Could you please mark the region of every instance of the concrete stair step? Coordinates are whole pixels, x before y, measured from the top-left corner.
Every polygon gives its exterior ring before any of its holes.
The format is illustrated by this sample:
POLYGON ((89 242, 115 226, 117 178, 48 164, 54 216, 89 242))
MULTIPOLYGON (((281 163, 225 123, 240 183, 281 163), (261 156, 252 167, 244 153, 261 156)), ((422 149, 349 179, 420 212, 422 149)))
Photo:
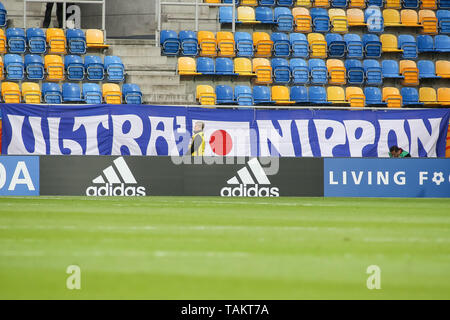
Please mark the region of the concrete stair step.
POLYGON ((145 74, 133 74, 129 71, 127 74, 127 81, 134 83, 156 83, 160 85, 178 85, 180 84, 180 80, 179 76, 175 75, 156 75, 158 74, 153 75, 145 74))
POLYGON ((112 45, 108 51, 108 53, 120 56, 136 56, 157 57, 161 56, 161 48, 150 45, 112 45))
POLYGON ((162 71, 169 71, 175 74, 176 68, 176 63, 170 64, 166 63, 166 64, 153 65, 149 65, 145 66, 134 64, 126 64, 126 68, 127 72, 130 71, 155 71, 153 72, 162 71))
POLYGON ((146 66, 153 65, 166 64, 167 62, 167 57, 163 56, 148 57, 134 56, 124 56, 120 55, 121 58, 126 67, 128 67, 128 65, 135 65, 146 66))
POLYGON ((143 96, 144 102, 148 104, 152 104, 171 105, 169 104, 184 105, 195 104, 194 94, 169 94, 155 93, 153 94, 144 94, 143 96))
POLYGON ((144 94, 156 93, 173 94, 175 95, 180 94, 186 94, 186 89, 185 85, 180 84, 176 85, 162 85, 156 84, 153 82, 149 82, 151 83, 145 83, 139 84, 141 89, 144 94))

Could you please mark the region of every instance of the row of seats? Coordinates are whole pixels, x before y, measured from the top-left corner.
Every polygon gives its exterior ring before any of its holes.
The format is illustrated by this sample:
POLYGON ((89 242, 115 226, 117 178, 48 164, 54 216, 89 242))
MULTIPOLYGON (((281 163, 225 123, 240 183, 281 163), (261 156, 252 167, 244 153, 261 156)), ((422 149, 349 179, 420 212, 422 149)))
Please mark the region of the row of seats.
MULTIPOLYGON (((399 9, 406 8, 414 9, 416 8, 435 9, 439 8, 444 9, 450 8, 450 1, 446 0, 235 0, 235 5, 250 6, 286 6, 290 7, 297 6, 307 7, 338 8, 364 8, 372 5, 387 8, 399 9)), ((205 0, 205 3, 232 3, 232 0, 205 0)))
POLYGON ((104 35, 102 30, 94 29, 90 29, 86 30, 86 34, 80 29, 67 29, 65 33, 63 29, 55 28, 50 28, 45 30, 40 28, 28 28, 26 31, 21 28, 7 28, 6 33, 0 28, 0 53, 17 53, 22 54, 28 51, 34 54, 42 54, 46 53, 53 54, 65 54, 68 47, 70 54, 85 54, 88 48, 96 48, 103 49, 109 47, 104 42, 104 35))
POLYGON ((418 87, 420 80, 429 79, 450 78, 450 60, 439 60, 435 63, 430 60, 421 60, 417 63, 411 60, 403 60, 399 63, 395 60, 383 60, 380 65, 378 60, 368 59, 361 61, 354 59, 341 60, 335 59, 324 60, 320 59, 311 59, 307 61, 300 58, 296 58, 289 60, 282 58, 274 58, 270 60, 265 58, 255 58, 251 60, 247 58, 235 58, 233 62, 230 58, 217 58, 214 62, 213 58, 201 57, 196 60, 190 57, 179 57, 177 66, 178 74, 185 76, 207 75, 224 76, 248 76, 255 77, 255 83, 262 84, 280 83, 285 84, 336 84, 383 85, 383 79, 402 79, 404 85, 418 87))
MULTIPOLYGON (((293 31, 307 33, 314 31, 323 33, 326 32, 347 33, 349 27, 367 26, 369 32, 375 32, 382 33, 385 27, 421 27, 423 33, 431 34, 446 33, 450 33, 449 21, 450 11, 446 10, 439 10, 435 13, 434 11, 427 9, 416 11, 409 9, 400 10, 388 9, 381 11, 379 7, 372 6, 364 11, 360 9, 349 9, 345 11, 342 9, 332 9, 328 10, 321 8, 313 8, 309 10, 306 8, 296 7, 291 10, 284 7, 277 7, 273 10, 268 7, 240 7, 236 8, 235 23, 260 24, 268 24, 277 26, 278 31, 289 32, 293 31)), ((223 24, 232 23, 232 7, 219 7, 219 22, 223 24)))
POLYGON ((85 79, 93 81, 100 81, 104 80, 106 74, 107 81, 119 82, 123 81, 125 77, 125 69, 120 57, 116 56, 105 56, 103 63, 101 56, 91 55, 84 56, 84 63, 81 56, 75 55, 68 55, 64 57, 64 63, 61 56, 57 55, 45 55, 43 60, 40 55, 32 54, 26 54, 23 61, 19 54, 6 54, 3 62, 0 56, 0 79, 6 78, 8 80, 23 80, 25 77, 30 80, 42 80, 45 78, 49 81, 60 81, 64 80, 66 74, 68 80, 72 80, 81 81, 85 79))
POLYGON ((38 104, 42 102, 52 104, 59 104, 65 102, 83 102, 89 104, 100 104, 103 102, 109 104, 122 104, 122 99, 128 104, 142 104, 142 93, 138 85, 134 84, 124 84, 121 91, 119 85, 109 83, 103 84, 101 88, 98 84, 92 83, 86 83, 82 84, 82 91, 78 84, 70 83, 64 83, 61 88, 57 83, 42 83, 42 92, 38 83, 28 82, 22 83, 20 91, 19 84, 12 82, 2 82, 1 87, 1 95, 4 103, 25 103, 38 104))
POLYGON ((256 86, 252 88, 240 85, 233 87, 225 85, 219 85, 214 88, 208 85, 199 85, 196 89, 196 98, 199 103, 203 105, 230 104, 236 104, 243 106, 279 104, 279 105, 300 104, 325 105, 329 104, 350 105, 351 107, 378 106, 386 106, 392 108, 426 105, 450 105, 450 88, 440 88, 436 91, 434 88, 426 87, 420 88, 419 92, 414 88, 403 87, 400 91, 396 88, 392 87, 385 87, 381 90, 376 87, 366 87, 364 90, 359 87, 347 87, 346 89, 336 86, 332 86, 327 88, 316 86, 307 87, 303 86, 295 86, 290 88, 283 86, 274 86, 270 87, 262 86, 256 86))

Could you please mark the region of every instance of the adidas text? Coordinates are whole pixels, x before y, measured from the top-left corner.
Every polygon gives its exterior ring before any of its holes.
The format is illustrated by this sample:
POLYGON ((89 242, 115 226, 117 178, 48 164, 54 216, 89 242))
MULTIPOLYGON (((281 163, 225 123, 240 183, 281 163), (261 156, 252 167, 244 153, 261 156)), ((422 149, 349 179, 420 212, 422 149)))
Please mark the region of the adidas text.
POLYGON ((238 187, 223 187, 220 192, 221 197, 279 197, 279 187, 262 187, 257 184, 247 187, 247 185, 240 184, 238 187))
POLYGON ((137 187, 133 186, 126 186, 122 183, 120 184, 106 184, 99 187, 95 186, 91 186, 86 189, 86 195, 89 196, 146 196, 146 191, 145 187, 141 186, 137 187))

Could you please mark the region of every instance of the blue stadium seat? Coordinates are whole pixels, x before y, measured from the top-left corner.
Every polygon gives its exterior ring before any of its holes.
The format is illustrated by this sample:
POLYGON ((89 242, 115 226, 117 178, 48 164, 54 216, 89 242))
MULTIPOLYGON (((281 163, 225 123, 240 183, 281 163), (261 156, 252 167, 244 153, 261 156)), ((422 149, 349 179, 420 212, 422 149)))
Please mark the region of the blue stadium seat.
POLYGON ((234 67, 233 60, 230 58, 216 58, 215 65, 215 74, 218 75, 238 75, 238 74, 234 72, 234 67))
POLYGON ((43 80, 45 71, 44 67, 44 63, 42 58, 40 55, 30 54, 26 54, 24 60, 25 69, 27 74, 27 78, 31 80, 43 80))
POLYGON ((345 34, 344 37, 344 41, 346 42, 347 48, 347 57, 349 58, 353 58, 362 59, 364 50, 363 49, 363 43, 359 35, 355 34, 345 34))
POLYGON ((308 58, 309 56, 309 45, 307 39, 305 35, 300 33, 290 33, 289 37, 292 53, 292 57, 308 58))
POLYGON ((80 87, 78 84, 72 83, 63 83, 62 87, 63 99, 64 102, 81 102, 82 100, 81 92, 80 87))
POLYGON ((235 86, 234 93, 234 99, 238 105, 243 106, 252 106, 253 104, 253 99, 252 90, 250 87, 242 85, 237 85, 239 86, 235 86))
POLYGON ((414 59, 418 57, 418 50, 416 41, 413 35, 407 35, 403 34, 405 35, 399 35, 398 38, 398 49, 402 49, 403 51, 403 58, 408 59, 414 59))
POLYGON ((403 78, 403 76, 399 74, 399 66, 397 61, 393 60, 383 60, 382 62, 382 66, 383 78, 403 78))
MULTIPOLYGON (((222 24, 232 23, 232 16, 233 10, 232 12, 232 7, 220 7, 219 10, 219 23, 222 24)), ((235 10, 235 23, 238 23, 237 18, 237 13, 235 10)))
POLYGON ((7 11, 2 3, 0 1, 0 27, 4 27, 6 26, 7 18, 7 11))
POLYGON ((329 58, 342 58, 345 56, 347 48, 346 43, 343 39, 343 37, 339 34, 330 33, 326 35, 326 39, 328 48, 328 54, 329 58))
POLYGON ((436 0, 438 4, 438 8, 441 9, 450 9, 450 0, 436 0))
POLYGON ((309 67, 310 81, 313 84, 327 84, 328 82, 328 72, 325 63, 325 61, 321 59, 311 59, 307 62, 309 63, 309 67))
POLYGON ((382 69, 378 61, 373 59, 368 59, 363 61, 363 66, 367 85, 380 85, 383 83, 382 74, 382 69))
POLYGON ((100 56, 88 55, 86 55, 84 59, 84 65, 86 72, 86 76, 88 80, 100 81, 104 79, 104 66, 100 56))
MULTIPOLYGON (((233 3, 232 0, 224 0, 221 2, 231 4, 233 3)), ((240 0, 235 0, 235 4, 238 5, 240 4, 240 0)))
POLYGON ((436 75, 435 66, 434 62, 429 60, 419 60, 417 64, 419 71, 419 78, 422 79, 427 79, 432 78, 430 79, 437 78, 442 78, 436 75))
POLYGON ((45 53, 46 49, 46 36, 44 31, 40 28, 28 28, 26 32, 26 35, 27 43, 30 53, 37 54, 41 54, 45 53))
POLYGON ((312 23, 314 27, 314 31, 317 32, 329 32, 330 26, 330 21, 327 10, 323 8, 311 8, 310 13, 312 19, 312 23))
POLYGON ((417 38, 418 51, 419 53, 428 52, 433 52, 435 51, 434 46, 433 37, 429 35, 418 35, 417 38))
POLYGON ((294 2, 294 0, 277 0, 277 5, 280 6, 286 6, 290 7, 293 6, 294 2))
POLYGON ((382 33, 384 30, 384 20, 381 12, 380 7, 371 5, 364 12, 364 20, 367 25, 368 31, 371 32, 378 33, 382 33))
POLYGON ((363 84, 364 82, 364 70, 360 60, 353 59, 347 59, 345 62, 345 67, 347 71, 347 80, 349 84, 363 84))
POLYGON ((293 84, 305 84, 309 83, 309 71, 307 63, 304 59, 299 58, 295 58, 290 60, 290 71, 292 76, 292 80, 293 84))
POLYGON ((19 28, 8 28, 6 31, 6 36, 9 49, 8 50, 9 53, 18 53, 22 54, 25 53, 26 47, 26 37, 25 32, 23 29, 19 28))
POLYGON ((309 101, 311 104, 330 104, 327 100, 327 95, 325 87, 317 86, 310 86, 309 89, 308 93, 309 101))
POLYGON ((259 0, 259 5, 262 6, 274 6, 276 1, 274 0, 259 0))
POLYGON ((366 1, 367 3, 368 8, 370 6, 383 7, 384 7, 384 0, 368 0, 366 1))
POLYGON ((281 7, 275 7, 274 14, 274 20, 278 27, 277 26, 278 31, 284 31, 288 32, 292 31, 294 22, 293 16, 291 11, 289 8, 281 7))
POLYGON ((174 56, 178 55, 180 48, 180 42, 177 34, 176 31, 170 30, 162 30, 160 34, 160 44, 162 48, 162 55, 174 56))
POLYGON ((83 100, 88 104, 101 104, 102 102, 102 93, 101 89, 99 85, 95 83, 83 83, 82 88, 82 92, 83 100))
POLYGON ((349 1, 345 0, 332 0, 330 1, 331 3, 331 7, 336 8, 347 8, 348 4, 347 2, 349 1))
POLYGON ((446 35, 436 35, 434 39, 435 41, 435 51, 438 52, 450 52, 450 37, 446 35))
POLYGON ((386 103, 382 101, 382 93, 379 87, 365 87, 364 90, 364 94, 366 98, 366 103, 368 106, 375 105, 385 105, 386 103))
POLYGON ((419 96, 418 92, 416 88, 407 87, 403 87, 400 92, 402 97, 403 106, 416 105, 421 105, 423 104, 419 102, 419 96))
POLYGON ((43 83, 42 86, 42 94, 43 100, 45 103, 52 104, 61 104, 62 102, 62 92, 59 84, 55 83, 43 83))
POLYGON ((197 56, 198 54, 198 41, 196 33, 192 31, 183 30, 179 32, 179 42, 181 46, 181 54, 185 56, 197 56))
POLYGON ((142 92, 140 88, 137 84, 130 84, 126 83, 128 84, 123 84, 122 89, 123 98, 127 105, 128 104, 142 104, 143 102, 143 96, 142 92))
POLYGON ((278 32, 274 32, 271 36, 271 40, 273 41, 274 45, 273 44, 274 56, 277 57, 289 57, 290 55, 290 44, 289 39, 287 34, 278 32))
POLYGON ((260 6, 255 8, 255 20, 259 21, 264 24, 273 24, 275 23, 274 19, 274 15, 272 9, 268 7, 264 7, 260 6))
POLYGON ((215 89, 217 100, 216 98, 216 103, 219 104, 233 104, 235 103, 234 98, 233 88, 231 86, 225 85, 217 85, 215 89))
POLYGON ((378 36, 374 34, 364 33, 362 39, 364 48, 365 56, 368 58, 380 58, 382 53, 382 44, 378 36))
POLYGON ((75 55, 66 55, 64 61, 65 70, 67 75, 68 80, 76 80, 80 81, 84 79, 84 73, 85 73, 83 60, 82 60, 81 56, 75 55))
POLYGON ((450 11, 448 10, 438 10, 437 9, 436 16, 438 20, 440 32, 439 33, 445 34, 450 33, 450 11))
POLYGON ((214 75, 215 73, 215 64, 213 59, 209 57, 201 57, 197 58, 197 72, 201 73, 205 75, 214 75))
POLYGON ((4 55, 4 63, 6 74, 6 80, 23 80, 24 78, 24 64, 20 55, 16 54, 8 54, 4 55))
POLYGON ((85 54, 86 52, 86 37, 84 33, 81 29, 67 29, 66 33, 66 37, 69 50, 70 54, 85 54))
POLYGON ((259 104, 271 104, 275 103, 271 100, 271 92, 270 87, 264 86, 257 86, 253 87, 253 94, 254 104, 258 105, 259 104))
POLYGON ((245 32, 235 32, 236 56, 241 57, 253 57, 254 53, 253 42, 252 37, 249 33, 245 32))
POLYGON ((287 60, 283 58, 273 58, 271 61, 272 68, 273 72, 273 78, 275 83, 281 83, 286 84, 290 82, 290 73, 289 64, 288 60, 287 60))
POLYGON ((415 9, 419 8, 420 1, 418 0, 402 0, 403 8, 408 9, 415 9))
POLYGON ((120 57, 116 56, 105 56, 104 59, 104 68, 107 75, 107 77, 108 81, 115 82, 119 82, 124 81, 125 77, 125 68, 122 61, 120 57))
POLYGON ((307 88, 304 86, 292 86, 290 89, 290 99, 291 101, 295 101, 297 103, 307 103, 309 102, 307 88))

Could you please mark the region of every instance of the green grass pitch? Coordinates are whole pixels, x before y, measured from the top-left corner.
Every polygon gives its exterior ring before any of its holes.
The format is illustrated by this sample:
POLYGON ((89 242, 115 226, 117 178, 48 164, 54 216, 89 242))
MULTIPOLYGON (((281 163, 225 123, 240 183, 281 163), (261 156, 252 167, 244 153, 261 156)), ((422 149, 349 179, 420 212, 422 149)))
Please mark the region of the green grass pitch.
POLYGON ((34 298, 46 299, 450 299, 450 199, 398 199, 270 198, 164 197, 125 198, 43 197, 39 198, 0 198, 0 299, 34 298), (68 265, 78 265, 81 269, 81 290, 68 290, 66 286, 68 265), (368 265, 378 265, 381 270, 381 290, 369 290, 366 286, 368 265))

